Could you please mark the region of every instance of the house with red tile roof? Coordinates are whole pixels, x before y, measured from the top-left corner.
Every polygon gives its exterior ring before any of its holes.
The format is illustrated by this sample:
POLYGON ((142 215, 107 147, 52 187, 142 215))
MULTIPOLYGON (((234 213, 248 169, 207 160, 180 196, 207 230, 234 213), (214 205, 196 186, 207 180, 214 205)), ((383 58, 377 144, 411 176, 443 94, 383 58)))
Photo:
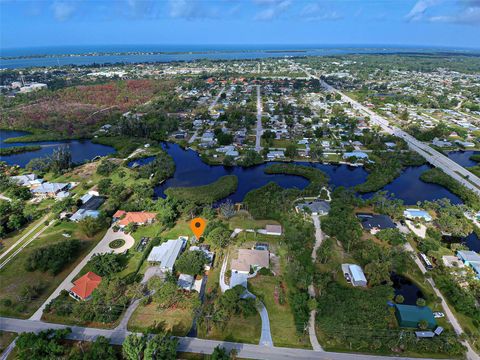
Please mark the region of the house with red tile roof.
POLYGON ((122 210, 118 210, 113 216, 114 221, 117 221, 117 225, 121 228, 125 227, 132 223, 136 225, 141 225, 153 223, 156 217, 156 213, 142 211, 140 212, 126 212, 122 210))
POLYGON ((99 285, 101 283, 102 277, 92 272, 89 272, 73 282, 74 286, 70 290, 69 292, 72 297, 77 300, 82 300, 84 301, 90 299, 93 292, 99 285))

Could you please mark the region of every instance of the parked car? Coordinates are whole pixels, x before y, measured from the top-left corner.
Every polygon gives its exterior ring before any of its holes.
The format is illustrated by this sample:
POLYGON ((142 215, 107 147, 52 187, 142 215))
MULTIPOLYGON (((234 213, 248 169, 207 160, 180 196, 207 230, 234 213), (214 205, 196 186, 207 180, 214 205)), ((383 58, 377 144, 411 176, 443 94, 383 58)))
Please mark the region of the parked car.
POLYGON ((349 274, 348 273, 344 273, 344 276, 347 282, 349 283, 351 282, 351 278, 349 274))
POLYGON ((433 314, 434 318, 441 318, 445 317, 445 314, 442 312, 434 312, 433 314))

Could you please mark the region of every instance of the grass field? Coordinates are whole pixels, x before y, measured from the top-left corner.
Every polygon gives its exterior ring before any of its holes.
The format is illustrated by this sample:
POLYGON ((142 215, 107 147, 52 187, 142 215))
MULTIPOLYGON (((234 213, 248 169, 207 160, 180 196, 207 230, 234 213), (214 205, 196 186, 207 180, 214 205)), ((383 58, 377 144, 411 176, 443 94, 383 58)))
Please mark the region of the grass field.
POLYGON ((224 341, 241 342, 245 343, 258 344, 260 339, 261 323, 260 315, 258 313, 247 318, 243 318, 242 316, 234 316, 222 327, 212 327, 207 335, 203 327, 199 327, 198 332, 198 337, 200 338, 224 341))
POLYGON ((9 299, 14 303, 10 306, 0 305, 0 314, 3 316, 11 316, 25 318, 31 315, 46 299, 61 282, 97 243, 103 236, 105 232, 101 232, 90 239, 86 237, 78 231, 76 224, 71 222, 60 222, 49 228, 40 236, 25 248, 9 263, 0 271, 1 282, 0 283, 0 299, 9 299), (61 272, 56 275, 39 271, 28 272, 24 266, 26 260, 33 250, 46 245, 51 245, 67 239, 62 234, 65 233, 72 233, 71 239, 79 239, 82 243, 81 251, 78 253, 77 260, 65 267, 61 272), (42 284, 43 290, 39 296, 29 301, 25 302, 23 308, 19 307, 22 292, 27 285, 37 285, 42 284))
POLYGON ((157 328, 159 327, 167 331, 171 331, 173 335, 180 336, 185 336, 191 328, 193 317, 192 311, 189 309, 183 309, 179 308, 173 309, 158 309, 158 305, 154 302, 153 302, 145 306, 140 305, 133 314, 128 324, 128 329, 131 331, 136 331, 141 332, 146 331, 152 328, 157 328))
POLYGON ((286 303, 282 305, 275 300, 275 288, 278 287, 278 278, 273 276, 262 276, 258 275, 254 278, 249 280, 249 290, 259 298, 265 305, 269 315, 272 338, 275 346, 290 347, 311 348, 309 340, 305 336, 301 336, 297 333, 294 321, 294 317, 291 311, 290 305, 286 303))
POLYGON ((236 215, 229 219, 229 226, 232 230, 236 228, 249 229, 263 229, 268 224, 280 224, 276 221, 272 220, 256 220, 250 217, 246 214, 241 213, 236 215))
MULTIPOLYGON (((9 236, 1 240, 2 247, 0 249, 0 254, 4 252, 12 246, 17 241, 23 236, 27 234, 34 227, 39 224, 43 223, 43 217, 29 224, 25 227, 18 231, 13 232, 9 234, 9 236)), ((44 227, 41 225, 39 225, 31 234, 23 240, 26 241, 32 237, 36 232, 40 231, 44 227)))
POLYGON ((17 334, 12 332, 0 331, 0 353, 2 353, 15 338, 17 335, 17 334))

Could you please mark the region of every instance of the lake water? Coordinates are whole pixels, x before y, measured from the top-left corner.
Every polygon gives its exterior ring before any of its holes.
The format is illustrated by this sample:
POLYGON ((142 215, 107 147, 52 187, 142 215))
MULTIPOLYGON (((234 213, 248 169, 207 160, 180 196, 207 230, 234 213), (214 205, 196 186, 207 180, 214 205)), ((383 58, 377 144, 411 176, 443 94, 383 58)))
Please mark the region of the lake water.
MULTIPOLYGON (((236 167, 225 167, 221 165, 212 166, 204 163, 195 151, 183 149, 178 144, 165 144, 164 148, 174 159, 176 166, 174 176, 155 188, 155 197, 165 197, 164 190, 169 187, 206 185, 215 181, 222 176, 229 175, 237 175, 239 183, 237 191, 228 197, 232 202, 241 202, 248 192, 263 186, 272 181, 285 188, 294 188, 303 189, 308 185, 308 181, 302 177, 280 174, 270 175, 263 172, 268 163, 248 168, 236 167)), ((15 165, 25 166, 31 159, 51 155, 54 149, 64 145, 70 146, 72 153, 73 161, 79 163, 90 160, 95 157, 112 154, 116 151, 111 147, 93 143, 89 140, 80 140, 27 143, 3 143, 6 139, 29 134, 21 131, 1 131, 0 132, 0 146, 5 147, 40 144, 41 150, 6 156, 2 156, 0 160, 10 165, 15 165)), ((460 199, 446 189, 438 185, 425 183, 419 179, 420 174, 430 167, 425 166, 407 168, 400 176, 391 183, 384 187, 385 190, 394 194, 406 204, 414 205, 417 201, 432 200, 443 198, 449 198, 453 204, 462 203, 460 199)), ((302 162, 297 163, 317 168, 326 173, 330 179, 330 185, 334 187, 342 186, 351 187, 363 183, 369 174, 361 167, 352 167, 345 165, 332 165, 302 162)), ((480 251, 480 241, 474 233, 462 240, 471 250, 480 251)), ((142 165, 152 161, 155 157, 148 157, 129 162, 130 167, 136 162, 142 165)), ((369 198, 374 194, 364 194, 363 198, 369 198)))
POLYGON ((475 154, 480 154, 480 151, 452 151, 447 154, 450 159, 451 159, 460 165, 464 167, 470 167, 475 166, 480 164, 472 160, 470 160, 470 157, 475 154))
MULTIPOLYGON (((195 151, 183 149, 178 144, 169 144, 164 147, 174 160, 177 166, 173 177, 156 187, 155 191, 156 197, 165 197, 164 190, 170 187, 206 185, 225 175, 236 175, 239 180, 238 190, 227 198, 235 202, 241 202, 247 192, 273 181, 285 188, 297 188, 302 189, 308 185, 308 181, 298 176, 284 175, 268 175, 263 172, 268 163, 248 168, 234 167, 225 167, 221 165, 209 165, 204 163, 195 151)), ((383 189, 393 193, 407 204, 415 204, 419 201, 448 198, 455 204, 461 203, 460 199, 446 189, 438 185, 425 183, 419 179, 420 174, 430 167, 426 166, 407 168, 398 178, 383 189)), ((365 181, 368 174, 362 167, 352 167, 345 165, 332 165, 313 163, 298 163, 303 165, 315 167, 323 171, 329 176, 331 185, 335 187, 341 186, 352 187, 365 181)), ((374 194, 365 194, 365 199, 370 197, 374 194)))
POLYGON ((401 295, 405 298, 403 304, 408 305, 415 305, 418 298, 423 298, 423 294, 419 288, 410 280, 398 274, 392 273, 390 278, 393 283, 392 288, 393 286, 395 295, 401 295))
POLYGON ((97 156, 105 156, 114 153, 116 150, 112 147, 93 143, 89 140, 76 140, 54 141, 47 141, 28 143, 19 142, 17 143, 5 143, 4 141, 9 138, 27 135, 28 132, 0 130, 0 146, 4 148, 16 146, 40 145, 41 149, 36 151, 20 153, 7 156, 1 156, 0 160, 5 162, 10 165, 18 165, 22 167, 25 167, 31 159, 48 156, 52 154, 53 150, 61 146, 69 146, 71 150, 73 163, 81 163, 90 160, 97 156))
POLYGON ((128 45, 116 46, 78 46, 46 47, 15 49, 2 49, 2 56, 9 57, 28 56, 23 58, 0 59, 0 68, 21 68, 41 66, 83 65, 125 63, 143 63, 189 61, 204 59, 213 60, 234 60, 284 57, 289 56, 318 56, 379 53, 384 54, 399 53, 451 52, 460 54, 465 53, 471 54, 473 50, 459 50, 431 48, 379 46, 315 45, 128 45), (34 56, 48 54, 47 57, 34 56), (157 52, 151 55, 146 52, 157 52), (60 55, 72 54, 69 56, 60 56, 60 55), (143 52, 138 55, 134 52, 143 52))

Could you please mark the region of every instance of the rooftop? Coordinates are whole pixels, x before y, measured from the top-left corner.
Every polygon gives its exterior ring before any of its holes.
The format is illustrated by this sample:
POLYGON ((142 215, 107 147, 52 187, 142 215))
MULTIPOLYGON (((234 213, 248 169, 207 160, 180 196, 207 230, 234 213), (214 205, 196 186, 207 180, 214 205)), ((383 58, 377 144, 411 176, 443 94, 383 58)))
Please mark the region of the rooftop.
POLYGON ((98 275, 92 272, 89 272, 84 275, 75 281, 74 282, 74 287, 72 287, 70 291, 79 297, 79 298, 84 299, 88 298, 92 293, 99 285, 101 282, 102 278, 98 275))

